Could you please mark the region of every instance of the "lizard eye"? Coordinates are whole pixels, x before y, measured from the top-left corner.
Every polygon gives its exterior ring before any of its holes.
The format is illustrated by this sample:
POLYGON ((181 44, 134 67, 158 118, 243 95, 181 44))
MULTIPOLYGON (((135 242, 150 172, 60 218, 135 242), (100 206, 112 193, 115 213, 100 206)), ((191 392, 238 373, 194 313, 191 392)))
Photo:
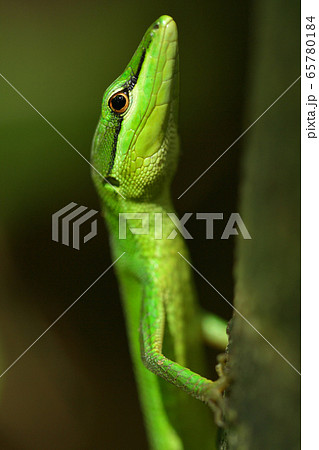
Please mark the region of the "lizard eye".
POLYGON ((129 105, 129 99, 128 95, 124 92, 120 92, 115 94, 110 98, 109 103, 110 108, 116 113, 122 113, 126 111, 129 105))

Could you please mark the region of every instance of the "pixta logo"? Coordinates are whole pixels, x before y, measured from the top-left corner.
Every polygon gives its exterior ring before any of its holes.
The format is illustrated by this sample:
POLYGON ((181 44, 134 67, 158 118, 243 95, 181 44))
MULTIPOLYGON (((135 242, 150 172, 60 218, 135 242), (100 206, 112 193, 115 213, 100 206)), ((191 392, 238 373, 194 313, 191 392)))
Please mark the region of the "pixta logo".
POLYGON ((76 203, 72 202, 52 215, 52 241, 60 242, 64 245, 71 246, 75 249, 80 250, 80 241, 84 243, 85 243, 97 235, 97 220, 90 220, 99 212, 95 210, 88 210, 88 208, 84 206, 78 206, 76 203), (81 241, 81 226, 88 222, 91 224, 90 231, 85 235, 81 241))

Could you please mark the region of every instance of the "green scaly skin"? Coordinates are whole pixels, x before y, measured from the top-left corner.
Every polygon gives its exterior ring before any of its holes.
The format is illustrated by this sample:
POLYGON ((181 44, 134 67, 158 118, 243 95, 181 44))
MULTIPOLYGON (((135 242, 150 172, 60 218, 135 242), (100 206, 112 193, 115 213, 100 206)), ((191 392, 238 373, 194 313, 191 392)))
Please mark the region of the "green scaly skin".
MULTIPOLYGON (((218 417, 220 397, 225 383, 221 380, 213 382, 197 373, 205 373, 201 333, 200 312, 196 300, 190 268, 177 252, 189 259, 184 240, 179 234, 173 239, 165 239, 175 228, 166 213, 174 211, 170 197, 170 184, 176 168, 179 150, 177 126, 179 80, 177 30, 175 22, 168 16, 161 16, 147 31, 131 60, 122 75, 114 81, 104 94, 101 117, 94 137, 92 152, 92 163, 104 179, 93 170, 93 178, 102 202, 104 214, 110 232, 113 255, 116 259, 125 251, 125 255, 116 264, 135 373, 147 431, 151 447, 158 450, 203 449, 215 449, 217 428, 210 410, 195 399, 199 399, 207 403, 218 417), (147 235, 127 233, 127 239, 119 239, 119 213, 137 213, 146 212, 150 214, 150 231, 147 235), (110 98, 118 92, 124 92, 130 100, 126 112, 114 112, 110 106, 110 98), (154 213, 163 213, 163 239, 154 239, 154 213)), ((222 323, 219 339, 226 346, 226 332, 222 323)), ((141 223, 137 218, 128 222, 130 227, 140 227, 141 223)))

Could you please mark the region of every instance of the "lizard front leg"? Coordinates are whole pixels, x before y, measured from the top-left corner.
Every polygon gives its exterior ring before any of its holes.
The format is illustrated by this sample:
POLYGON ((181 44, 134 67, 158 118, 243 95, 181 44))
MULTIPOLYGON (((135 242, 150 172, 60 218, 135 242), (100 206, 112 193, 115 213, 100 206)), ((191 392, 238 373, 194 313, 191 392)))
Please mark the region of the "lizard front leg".
POLYGON ((169 359, 163 355, 162 350, 165 320, 165 308, 163 298, 156 296, 153 291, 147 295, 148 290, 146 290, 143 297, 142 306, 140 331, 141 353, 142 360, 147 369, 186 392, 192 396, 206 403, 214 413, 216 424, 222 427, 222 393, 227 385, 226 379, 223 377, 216 381, 212 381, 169 359))

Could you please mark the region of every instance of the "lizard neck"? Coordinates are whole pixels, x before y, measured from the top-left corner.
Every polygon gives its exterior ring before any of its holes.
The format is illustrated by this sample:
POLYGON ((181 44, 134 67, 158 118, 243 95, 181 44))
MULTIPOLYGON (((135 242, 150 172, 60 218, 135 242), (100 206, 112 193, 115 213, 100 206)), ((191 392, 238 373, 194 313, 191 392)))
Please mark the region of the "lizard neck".
POLYGON ((176 261, 177 252, 181 252, 184 256, 187 256, 187 251, 184 240, 171 219, 168 214, 176 214, 170 198, 166 193, 154 201, 144 202, 139 202, 121 199, 113 205, 106 205, 104 212, 104 216, 111 235, 111 244, 115 258, 119 256, 125 251, 126 254, 120 267, 124 265, 124 260, 128 260, 125 270, 141 280, 148 275, 151 277, 155 270, 158 273, 166 273, 172 261, 176 261))

